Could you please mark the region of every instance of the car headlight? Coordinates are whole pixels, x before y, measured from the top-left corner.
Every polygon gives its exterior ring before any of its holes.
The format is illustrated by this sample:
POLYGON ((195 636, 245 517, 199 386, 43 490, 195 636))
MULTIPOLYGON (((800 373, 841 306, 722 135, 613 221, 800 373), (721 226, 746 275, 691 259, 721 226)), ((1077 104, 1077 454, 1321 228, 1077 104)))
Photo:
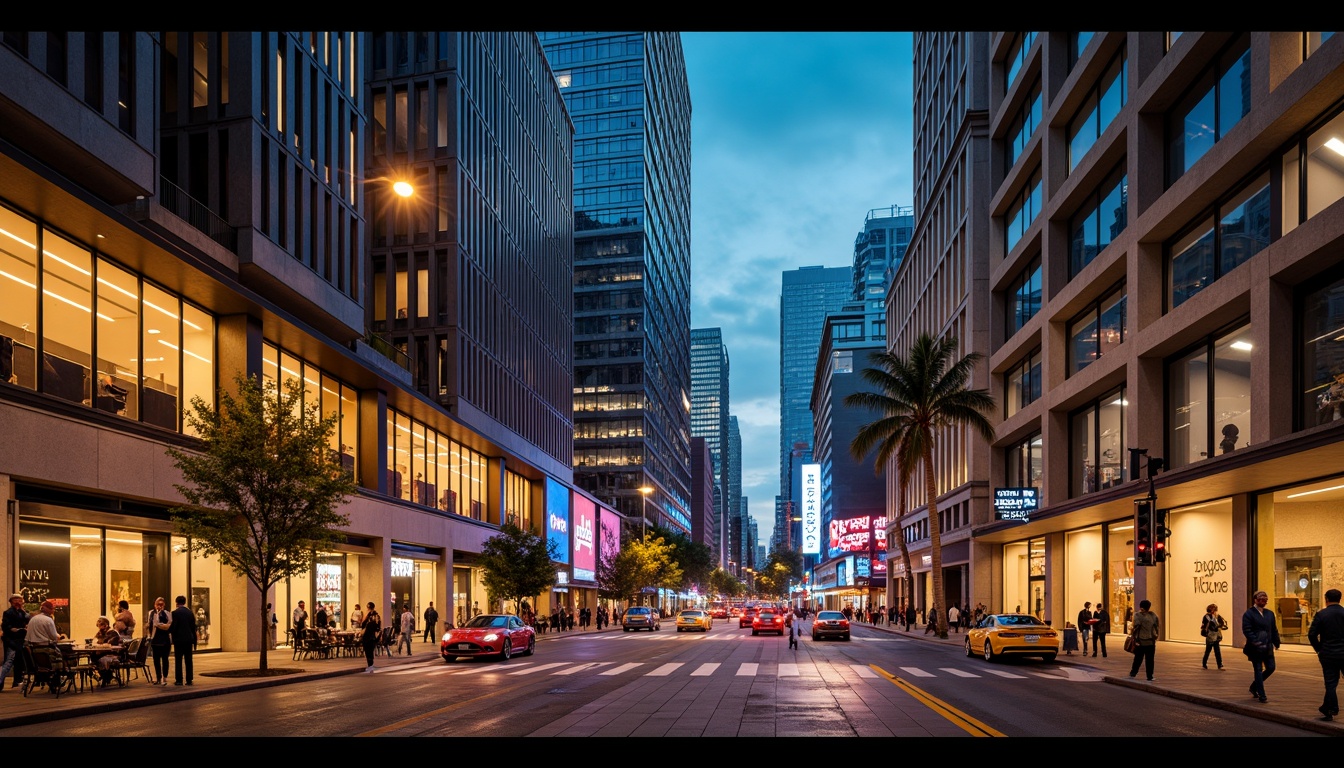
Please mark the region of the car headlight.
POLYGON ((499 639, 500 635, 492 632, 484 636, 483 640, 486 642, 492 642, 499 639))
POLYGON ((442 635, 441 642, 449 642, 452 634, 447 632, 442 635))

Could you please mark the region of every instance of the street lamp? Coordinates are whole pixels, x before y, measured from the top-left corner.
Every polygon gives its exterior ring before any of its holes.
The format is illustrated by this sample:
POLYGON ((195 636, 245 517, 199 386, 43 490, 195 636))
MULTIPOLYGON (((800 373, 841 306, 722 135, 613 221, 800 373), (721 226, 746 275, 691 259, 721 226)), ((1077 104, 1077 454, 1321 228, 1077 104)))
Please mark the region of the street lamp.
POLYGON ((641 542, 645 539, 646 535, 647 515, 647 500, 650 494, 655 490, 653 487, 645 485, 636 489, 642 494, 641 525, 641 542))

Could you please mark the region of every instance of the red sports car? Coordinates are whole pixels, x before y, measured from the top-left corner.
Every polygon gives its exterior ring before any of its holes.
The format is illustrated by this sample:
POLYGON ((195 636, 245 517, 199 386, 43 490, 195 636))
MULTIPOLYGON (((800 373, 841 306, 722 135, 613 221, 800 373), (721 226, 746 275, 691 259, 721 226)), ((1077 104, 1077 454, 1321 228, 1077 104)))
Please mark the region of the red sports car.
POLYGON ((751 623, 753 637, 763 632, 775 632, 782 636, 785 634, 785 618, 782 614, 766 609, 756 614, 751 623))
POLYGON ((450 629, 441 637, 441 655, 446 663, 452 663, 457 657, 478 656, 497 656, 502 660, 508 660, 516 653, 527 656, 533 655, 535 648, 535 630, 515 615, 480 614, 472 618, 461 627, 450 629))

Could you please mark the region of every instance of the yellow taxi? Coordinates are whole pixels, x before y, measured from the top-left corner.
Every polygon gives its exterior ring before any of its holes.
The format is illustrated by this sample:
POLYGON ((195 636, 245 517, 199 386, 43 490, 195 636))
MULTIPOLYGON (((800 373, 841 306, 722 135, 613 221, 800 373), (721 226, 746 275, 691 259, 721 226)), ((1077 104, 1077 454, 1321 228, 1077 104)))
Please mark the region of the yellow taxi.
POLYGON ((679 612, 676 619, 676 631, 693 630, 707 631, 712 628, 713 620, 712 616, 708 611, 696 609, 687 609, 679 612))
POLYGON ((1047 662, 1054 661, 1062 646, 1062 633, 1029 613, 988 614, 967 631, 965 646, 966 657, 981 655, 987 661, 993 661, 1007 655, 1038 656, 1047 662))

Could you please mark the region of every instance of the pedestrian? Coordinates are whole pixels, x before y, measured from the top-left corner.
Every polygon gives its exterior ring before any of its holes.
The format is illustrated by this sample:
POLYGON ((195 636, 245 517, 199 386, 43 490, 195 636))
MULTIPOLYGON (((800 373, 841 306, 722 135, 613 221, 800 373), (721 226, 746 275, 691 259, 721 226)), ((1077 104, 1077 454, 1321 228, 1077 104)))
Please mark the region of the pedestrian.
POLYGON ((303 633, 307 624, 308 613, 307 613, 304 600, 299 600, 292 614, 292 630, 294 634, 294 646, 298 647, 302 642, 303 633))
POLYGON ((268 650, 275 650, 277 643, 278 621, 278 617, 273 608, 273 603, 267 602, 266 610, 270 615, 270 636, 268 646, 268 650))
POLYGON ((1273 651, 1281 645, 1274 613, 1266 607, 1269 595, 1261 589, 1253 595, 1252 604, 1242 615, 1242 633, 1247 638, 1243 651, 1252 664, 1254 676, 1250 689, 1252 696, 1263 703, 1268 701, 1263 683, 1274 673, 1276 665, 1273 651))
POLYGON ((412 655, 412 650, 411 645, 414 632, 414 616, 411 610, 410 603, 403 603, 403 611, 400 617, 400 634, 397 649, 399 654, 404 645, 406 655, 412 655))
POLYGON ((797 635, 795 618, 794 613, 790 610, 785 613, 785 622, 789 640, 789 649, 797 650, 797 635))
POLYGON ((360 627, 362 634, 361 640, 365 654, 367 663, 366 672, 374 673, 374 653, 378 643, 381 632, 381 618, 376 610, 374 602, 370 601, 367 605, 367 612, 363 616, 360 627))
POLYGON ((939 615, 939 610, 935 604, 929 608, 927 615, 927 621, 925 630, 925 634, 929 634, 931 632, 937 634, 938 632, 937 619, 939 615))
MULTIPOLYGON (((1106 637, 1111 628, 1109 613, 1106 610, 1104 604, 1099 601, 1092 615, 1093 624, 1091 626, 1092 648, 1092 656, 1096 658, 1098 647, 1103 658, 1107 657, 1106 644, 1106 637)), ((1086 647, 1083 652, 1086 653, 1086 647)))
POLYGON ((166 600, 162 597, 157 597, 154 603, 154 608, 149 617, 148 625, 150 648, 153 660, 155 677, 154 685, 166 686, 168 682, 169 665, 168 661, 171 644, 171 617, 166 607, 166 600))
POLYGON ((907 605, 904 618, 905 620, 905 627, 907 632, 911 631, 911 627, 916 621, 916 610, 912 603, 907 605))
POLYGON ((55 602, 49 599, 43 601, 39 607, 39 612, 30 616, 27 626, 26 642, 28 646, 41 645, 52 645, 67 639, 65 635, 59 632, 54 620, 55 602))
POLYGON ((431 601, 423 616, 425 623, 423 642, 430 642, 434 639, 438 620, 438 613, 434 606, 433 602, 431 601))
POLYGON ((113 626, 119 635, 122 644, 128 644, 134 637, 136 620, 133 614, 129 609, 129 602, 121 599, 118 603, 118 611, 113 619, 113 626))
POLYGON ((955 603, 949 608, 948 615, 948 623, 950 628, 955 632, 959 632, 960 622, 960 610, 955 603))
MULTIPOLYGON (((1323 704, 1318 709, 1322 714, 1322 720, 1331 721, 1339 712, 1337 690, 1341 669, 1344 665, 1344 608, 1340 607, 1341 593, 1339 589, 1331 588, 1324 593, 1325 607, 1316 613, 1308 631, 1308 639, 1318 656, 1324 674, 1325 694, 1323 704)), ((0 683, 4 675, 0 674, 0 683)))
POLYGON ((180 595, 175 598, 176 607, 172 612, 170 618, 170 632, 173 648, 175 673, 174 678, 174 685, 188 685, 193 685, 194 675, 192 654, 198 640, 195 614, 186 606, 187 600, 185 596, 180 595))
POLYGON ((1083 608, 1079 611, 1076 624, 1082 648, 1085 653, 1089 643, 1090 633, 1092 626, 1093 613, 1090 602, 1085 602, 1083 608))
POLYGON ((1221 647, 1222 631, 1228 628, 1226 621, 1218 612, 1218 606, 1212 603, 1207 606, 1206 612, 1201 623, 1201 635, 1205 637, 1206 645, 1202 661, 1203 668, 1207 669, 1207 662, 1211 651, 1215 656, 1218 670, 1225 670, 1221 653, 1221 647))
POLYGON ((350 616, 350 628, 357 631, 362 628, 362 623, 364 618, 364 614, 360 607, 359 603, 354 603, 350 616))
POLYGON ((314 620, 313 627, 323 632, 328 629, 329 624, 328 617, 328 613, 325 605, 319 602, 317 605, 317 609, 314 620))
POLYGON ((1151 602, 1145 598, 1139 604, 1140 612, 1134 616, 1133 627, 1130 634, 1135 640, 1134 658, 1129 676, 1135 678, 1142 662, 1145 668, 1147 680, 1151 682, 1153 678, 1154 659, 1156 644, 1159 634, 1159 618, 1156 613, 1150 610, 1151 602))
POLYGON ((0 692, 4 689, 3 683, 13 669, 14 675, 13 682, 10 687, 17 687, 24 675, 24 668, 22 656, 22 649, 25 644, 29 616, 24 609, 25 599, 21 594, 15 593, 9 597, 9 606, 0 618, 0 631, 3 635, 4 658, 0 668, 0 692))

